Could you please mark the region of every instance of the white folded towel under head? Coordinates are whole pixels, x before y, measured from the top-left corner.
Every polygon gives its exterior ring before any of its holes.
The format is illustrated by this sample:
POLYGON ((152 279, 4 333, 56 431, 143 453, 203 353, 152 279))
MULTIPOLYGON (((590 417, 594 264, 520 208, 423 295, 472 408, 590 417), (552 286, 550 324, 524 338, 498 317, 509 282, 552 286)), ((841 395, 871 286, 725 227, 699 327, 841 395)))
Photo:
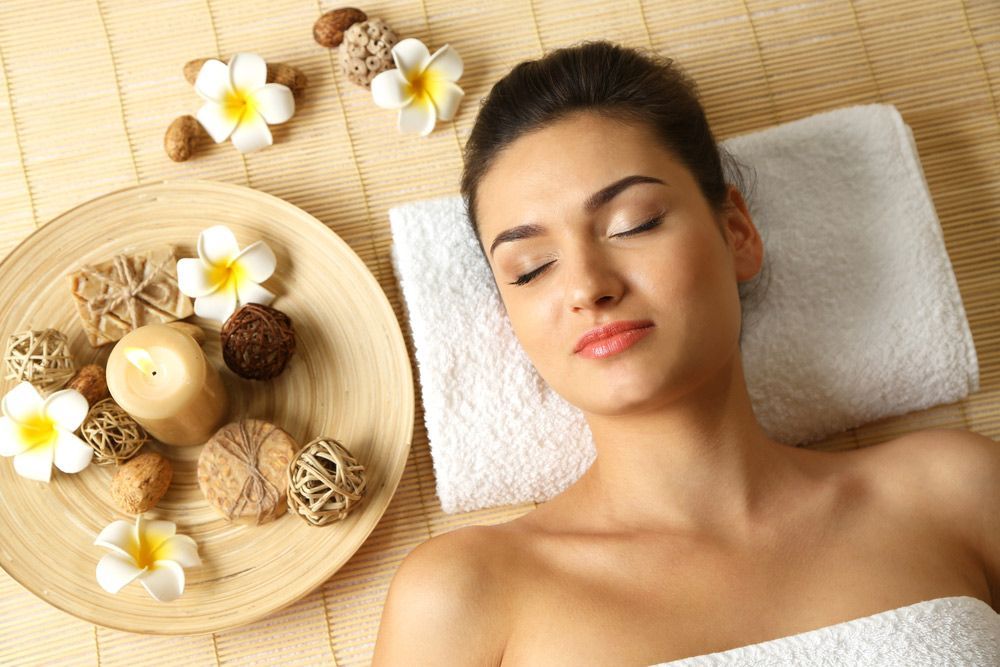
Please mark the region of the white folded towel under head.
MULTIPOLYGON (((961 399, 979 388, 979 369, 971 332, 910 128, 893 105, 872 104, 840 108, 720 142, 741 162, 755 169, 757 180, 749 211, 764 240, 771 276, 762 301, 745 305, 742 353, 745 377, 755 413, 768 435, 787 444, 804 444, 871 421, 961 399)), ((515 337, 486 262, 468 222, 460 195, 408 203, 391 209, 392 259, 408 311, 439 500, 446 513, 551 499, 578 479, 595 459, 594 443, 584 417, 542 381, 515 337)))

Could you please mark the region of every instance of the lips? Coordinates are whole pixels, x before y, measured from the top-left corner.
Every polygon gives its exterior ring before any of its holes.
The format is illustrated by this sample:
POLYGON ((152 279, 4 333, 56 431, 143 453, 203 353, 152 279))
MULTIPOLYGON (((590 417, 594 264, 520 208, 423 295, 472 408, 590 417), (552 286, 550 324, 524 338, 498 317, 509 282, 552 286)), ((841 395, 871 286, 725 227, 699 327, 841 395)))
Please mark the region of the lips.
POLYGON ((622 320, 610 323, 590 330, 579 339, 574 349, 574 353, 579 353, 585 350, 597 352, 597 356, 607 356, 607 354, 623 350, 640 337, 637 330, 644 330, 654 326, 650 320, 634 320, 626 321, 622 320), (610 346, 618 349, 606 350, 612 342, 618 343, 629 342, 623 346, 619 344, 610 346))

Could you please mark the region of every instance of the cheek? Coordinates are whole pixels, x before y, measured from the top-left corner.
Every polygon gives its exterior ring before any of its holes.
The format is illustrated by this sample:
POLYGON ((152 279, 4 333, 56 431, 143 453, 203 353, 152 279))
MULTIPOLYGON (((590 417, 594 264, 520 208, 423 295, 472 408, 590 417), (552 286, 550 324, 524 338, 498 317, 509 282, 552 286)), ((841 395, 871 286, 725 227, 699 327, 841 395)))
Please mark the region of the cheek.
POLYGON ((695 239, 688 237, 672 237, 640 256, 629 259, 627 267, 630 282, 641 299, 657 310, 672 312, 687 310, 691 304, 698 302, 705 287, 707 263, 712 260, 695 239))
POLYGON ((530 296, 509 295, 505 301, 508 317, 520 345, 535 368, 545 381, 551 384, 553 380, 557 381, 566 373, 563 366, 574 342, 566 339, 566 332, 558 328, 555 323, 559 322, 559 310, 561 302, 555 295, 545 290, 534 290, 530 296))
POLYGON ((515 334, 527 352, 533 357, 552 343, 551 326, 555 312, 552 295, 548 294, 543 290, 534 290, 532 294, 523 296, 508 294, 505 299, 507 314, 515 334))

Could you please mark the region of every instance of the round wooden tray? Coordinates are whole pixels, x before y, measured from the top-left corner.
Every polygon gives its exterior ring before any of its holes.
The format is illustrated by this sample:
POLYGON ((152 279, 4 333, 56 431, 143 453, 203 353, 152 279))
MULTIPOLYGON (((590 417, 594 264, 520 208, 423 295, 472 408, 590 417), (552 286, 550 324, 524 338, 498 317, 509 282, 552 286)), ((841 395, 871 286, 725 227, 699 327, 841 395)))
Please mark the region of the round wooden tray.
MULTIPOLYGON (((55 328, 67 334, 77 364, 105 363, 113 345, 92 349, 83 332, 65 276, 81 266, 162 243, 176 244, 179 257, 194 257, 200 230, 222 223, 234 230, 241 248, 261 238, 276 252, 278 268, 263 285, 278 295, 272 305, 291 316, 297 333, 297 351, 282 374, 266 383, 242 379, 226 368, 221 356, 217 322, 187 317, 207 330, 206 353, 219 370, 231 398, 230 421, 242 414, 271 421, 285 429, 302 445, 318 436, 336 436, 366 467, 367 486, 363 502, 343 520, 317 528, 290 513, 262 526, 230 524, 205 501, 196 482, 196 463, 201 447, 172 447, 153 442, 149 446, 170 458, 175 469, 171 488, 147 517, 168 519, 198 543, 203 565, 186 569, 186 588, 179 600, 158 603, 135 581, 113 596, 97 585, 95 567, 107 550, 92 544, 99 531, 114 519, 135 520, 117 508, 108 491, 114 467, 93 465, 74 475, 54 469, 50 484, 22 478, 13 471, 13 459, 0 459, 0 565, 13 578, 43 600, 79 618, 106 627, 147 634, 202 634, 249 623, 297 600, 323 583, 357 551, 381 518, 403 474, 413 433, 414 401, 411 369, 401 330, 389 302, 365 264, 339 236, 306 212, 276 197, 245 187, 209 181, 183 180, 143 185, 113 192, 69 210, 28 236, 0 265, 0 341, 27 329, 55 328)), ((4 394, 16 383, 7 379, 1 386, 4 394)))

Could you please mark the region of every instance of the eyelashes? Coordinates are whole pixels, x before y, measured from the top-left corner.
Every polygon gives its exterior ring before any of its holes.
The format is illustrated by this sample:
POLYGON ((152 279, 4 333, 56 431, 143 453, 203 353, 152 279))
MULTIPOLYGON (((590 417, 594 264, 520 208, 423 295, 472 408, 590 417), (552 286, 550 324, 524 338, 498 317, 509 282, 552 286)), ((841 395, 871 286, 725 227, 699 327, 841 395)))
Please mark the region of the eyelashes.
MULTIPOLYGON (((629 230, 613 235, 612 238, 625 237, 629 237, 652 229, 660 225, 665 217, 665 212, 654 217, 629 230)), ((523 285, 528 283, 548 268, 555 261, 553 260, 528 273, 518 276, 516 280, 507 284, 514 285, 523 285)))

